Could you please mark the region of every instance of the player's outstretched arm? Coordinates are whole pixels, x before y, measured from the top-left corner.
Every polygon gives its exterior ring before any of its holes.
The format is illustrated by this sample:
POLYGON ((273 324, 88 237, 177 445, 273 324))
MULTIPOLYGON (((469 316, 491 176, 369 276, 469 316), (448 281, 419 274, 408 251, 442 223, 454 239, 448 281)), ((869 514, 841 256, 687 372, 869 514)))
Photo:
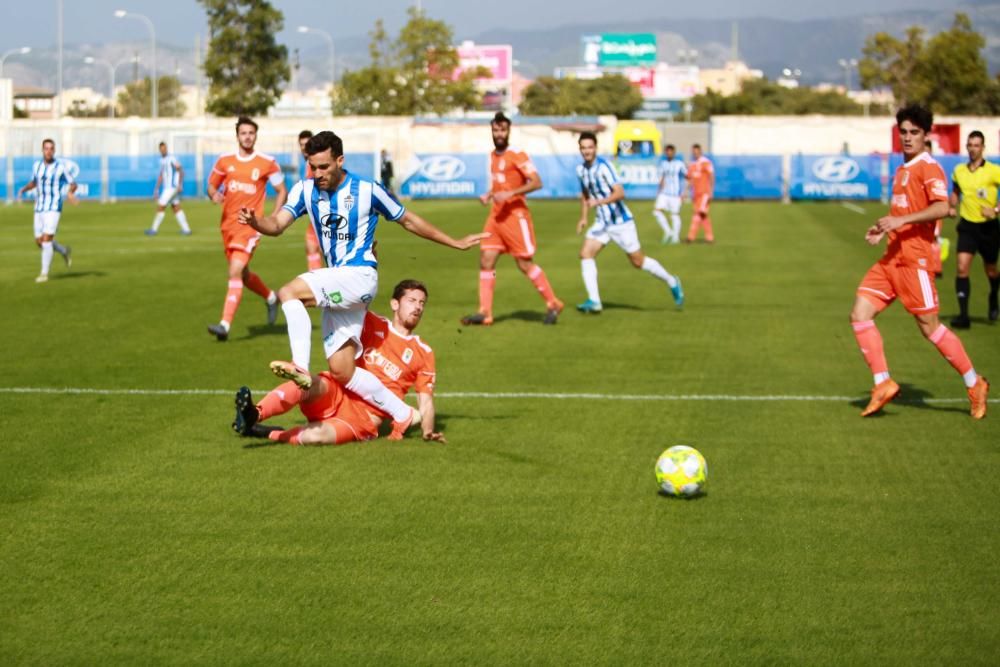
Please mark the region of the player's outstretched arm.
POLYGON ((283 208, 268 216, 258 219, 252 209, 248 208, 242 208, 239 212, 239 220, 241 224, 245 224, 250 226, 263 234, 271 236, 278 236, 296 219, 288 210, 283 208))
POLYGON ((435 431, 435 415, 433 399, 432 395, 427 393, 417 393, 418 407, 421 414, 421 427, 424 440, 446 443, 443 433, 435 431))
POLYGON ((458 250, 465 250, 478 244, 483 239, 490 235, 487 233, 471 234, 456 240, 444 232, 411 211, 407 210, 399 220, 399 224, 408 231, 418 236, 458 250))

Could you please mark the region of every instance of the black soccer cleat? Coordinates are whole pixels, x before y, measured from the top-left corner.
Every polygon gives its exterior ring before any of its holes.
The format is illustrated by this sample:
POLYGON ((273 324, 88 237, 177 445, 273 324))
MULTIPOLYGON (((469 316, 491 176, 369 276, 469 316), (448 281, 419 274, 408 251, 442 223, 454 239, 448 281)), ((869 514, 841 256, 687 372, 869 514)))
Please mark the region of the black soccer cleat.
POLYGON ((251 391, 248 387, 243 386, 236 392, 235 399, 236 416, 232 426, 233 430, 238 434, 242 436, 249 436, 256 425, 259 418, 259 413, 252 399, 251 391))
POLYGON ((218 341, 222 342, 227 341, 229 332, 227 329, 220 324, 216 324, 214 325, 209 325, 207 328, 208 332, 216 337, 218 341))
POLYGON ((276 323, 280 302, 276 299, 274 303, 267 303, 267 322, 268 326, 272 326, 276 323))
POLYGON ((989 297, 989 306, 988 317, 989 321, 994 322, 1000 318, 1000 303, 998 303, 998 298, 996 294, 991 294, 989 297))
POLYGON ((950 322, 951 327, 955 329, 968 329, 971 327, 971 323, 970 319, 966 316, 959 315, 951 319, 950 322))
POLYGON ((258 423, 254 424, 247 436, 252 438, 269 439, 270 432, 280 431, 284 430, 282 427, 258 423))

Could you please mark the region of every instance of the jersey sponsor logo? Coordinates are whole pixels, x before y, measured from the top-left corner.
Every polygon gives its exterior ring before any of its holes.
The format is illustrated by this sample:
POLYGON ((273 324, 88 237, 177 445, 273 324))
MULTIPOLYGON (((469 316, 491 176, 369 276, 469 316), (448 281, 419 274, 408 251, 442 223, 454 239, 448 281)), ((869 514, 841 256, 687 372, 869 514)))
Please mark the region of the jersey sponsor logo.
POLYGON ((945 182, 941 179, 931 179, 927 181, 927 185, 929 185, 929 189, 933 195, 947 197, 947 190, 945 182))
POLYGON ((420 168, 420 173, 429 180, 437 182, 453 181, 459 178, 465 174, 466 168, 464 161, 456 157, 449 155, 434 155, 423 159, 420 168))
POLYGON ((403 372, 401 368, 383 355, 376 348, 370 348, 365 351, 364 356, 366 367, 371 368, 379 368, 389 378, 394 381, 398 381, 403 372))
POLYGON ((228 182, 228 190, 231 192, 240 192, 251 195, 255 195, 258 190, 256 183, 245 183, 235 179, 228 182))
POLYGON ((904 209, 908 208, 909 204, 907 195, 905 194, 894 194, 891 201, 891 206, 904 209))
POLYGON ((850 181, 858 176, 861 170, 859 165, 854 159, 844 156, 830 156, 819 159, 812 166, 813 175, 818 179, 825 182, 838 183, 842 183, 850 181))
POLYGON ((336 213, 331 212, 321 217, 321 222, 325 227, 338 229, 348 224, 348 219, 336 213))

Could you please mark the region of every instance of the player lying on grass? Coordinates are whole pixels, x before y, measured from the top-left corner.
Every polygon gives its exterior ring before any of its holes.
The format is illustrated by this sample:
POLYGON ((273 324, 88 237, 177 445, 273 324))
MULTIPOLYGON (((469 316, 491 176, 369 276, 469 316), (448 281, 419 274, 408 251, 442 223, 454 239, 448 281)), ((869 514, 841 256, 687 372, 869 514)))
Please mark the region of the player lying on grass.
MULTIPOLYGON (((379 425, 389 416, 341 387, 328 372, 311 375, 308 389, 301 389, 303 382, 294 380, 298 374, 308 374, 289 362, 275 361, 271 366, 276 375, 291 379, 270 392, 255 406, 249 388, 241 387, 236 395, 236 417, 232 428, 242 436, 261 437, 291 444, 340 444, 377 438, 379 425), (284 429, 259 423, 289 411, 297 405, 309 421, 307 425, 284 429)), ((416 280, 404 280, 395 286, 390 305, 394 316, 389 320, 367 312, 361 337, 363 349, 363 365, 401 400, 412 386, 417 394, 419 408, 415 420, 420 422, 424 439, 445 443, 444 435, 434 430, 435 414, 433 400, 435 361, 432 349, 413 333, 422 316, 427 296, 426 286, 416 280)), ((402 433, 395 430, 388 437, 393 440, 402 439, 402 433)))

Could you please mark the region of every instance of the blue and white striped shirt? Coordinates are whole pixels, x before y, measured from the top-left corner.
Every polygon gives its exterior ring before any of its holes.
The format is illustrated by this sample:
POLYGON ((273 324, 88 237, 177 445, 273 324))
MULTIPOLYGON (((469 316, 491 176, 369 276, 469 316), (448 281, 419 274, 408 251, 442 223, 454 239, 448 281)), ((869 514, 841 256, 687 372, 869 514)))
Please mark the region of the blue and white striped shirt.
POLYGON ((161 157, 160 173, 161 177, 162 188, 167 189, 169 188, 176 189, 179 183, 179 172, 180 164, 176 157, 171 154, 161 157))
MULTIPOLYGON (((611 194, 613 186, 620 183, 617 173, 613 165, 604 158, 598 157, 589 166, 585 163, 577 166, 577 173, 581 186, 583 195, 588 198, 602 199, 607 197, 611 194)), ((633 221, 633 215, 622 199, 611 204, 606 204, 596 207, 596 222, 606 225, 615 225, 633 221)))
POLYGON ((684 180, 687 173, 687 168, 683 160, 676 157, 670 159, 663 157, 660 161, 658 167, 658 177, 663 182, 658 194, 677 197, 681 196, 685 188, 684 180))
POLYGON ((36 185, 36 199, 34 211, 41 212, 62 211, 62 188, 64 184, 70 185, 75 182, 66 165, 56 158, 52 163, 47 163, 43 160, 36 161, 33 167, 33 175, 32 180, 36 185))
POLYGON ((316 232, 328 267, 355 266, 377 267, 377 262, 373 250, 374 237, 379 215, 396 222, 405 214, 405 208, 379 183, 357 177, 346 171, 344 179, 336 190, 331 192, 317 188, 313 179, 300 181, 293 186, 283 208, 297 218, 307 214, 316 232))

